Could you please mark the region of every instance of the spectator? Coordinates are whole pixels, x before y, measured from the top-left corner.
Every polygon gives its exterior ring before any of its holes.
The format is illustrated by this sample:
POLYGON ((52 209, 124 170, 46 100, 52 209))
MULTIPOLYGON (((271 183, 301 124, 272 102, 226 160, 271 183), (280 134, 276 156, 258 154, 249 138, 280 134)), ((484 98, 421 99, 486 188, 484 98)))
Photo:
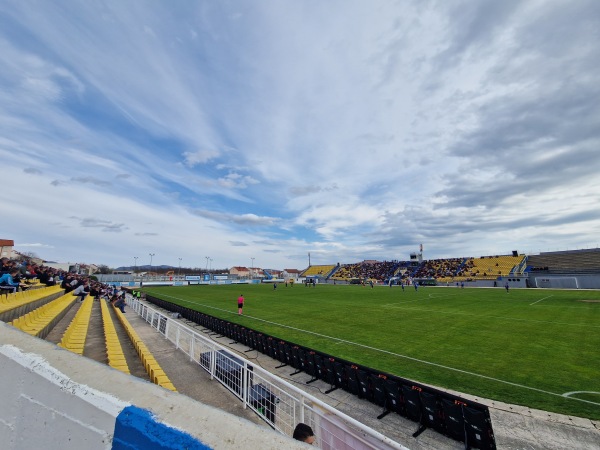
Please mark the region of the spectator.
POLYGON ((312 446, 315 441, 314 433, 311 427, 303 423, 298 423, 294 430, 292 437, 297 440, 304 442, 312 446))
POLYGON ((90 291, 89 282, 85 280, 75 288, 72 292, 72 294, 78 296, 78 301, 83 301, 90 291))
POLYGON ((65 289, 65 293, 69 293, 75 289, 81 284, 80 280, 78 280, 74 274, 68 274, 63 280, 61 284, 61 288, 65 289))
POLYGON ((3 257, 1 258, 0 259, 0 274, 9 273, 12 267, 12 265, 8 257, 3 257))
POLYGON ((123 297, 118 295, 114 295, 111 300, 111 304, 115 307, 120 309, 122 313, 125 313, 125 301, 123 297))
POLYGON ((14 276, 15 278, 20 271, 16 268, 12 268, 9 273, 6 273, 0 276, 0 286, 2 286, 2 290, 11 291, 12 293, 16 292, 19 287, 23 290, 25 286, 19 283, 19 282, 14 280, 14 276))

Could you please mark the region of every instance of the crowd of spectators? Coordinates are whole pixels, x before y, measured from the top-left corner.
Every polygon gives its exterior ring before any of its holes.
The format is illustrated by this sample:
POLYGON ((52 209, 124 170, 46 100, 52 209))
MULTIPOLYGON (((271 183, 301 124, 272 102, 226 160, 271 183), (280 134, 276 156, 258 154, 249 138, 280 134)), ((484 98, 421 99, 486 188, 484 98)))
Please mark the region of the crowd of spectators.
MULTIPOLYGON (((10 259, 3 256, 0 260, 0 277, 6 274, 11 275, 12 280, 12 285, 19 290, 24 290, 30 287, 37 279, 37 282, 46 286, 53 286, 61 281, 67 272, 58 269, 36 264, 28 260, 18 260, 10 259)), ((11 284, 6 278, 0 284, 6 286, 11 284)))
POLYGON ((438 278, 460 276, 464 274, 469 269, 468 262, 473 260, 468 260, 463 264, 464 258, 449 258, 447 259, 439 259, 424 261, 415 272, 413 275, 414 278, 438 278))
POLYGON ((0 260, 0 288, 3 293, 11 293, 28 289, 35 284, 40 284, 44 286, 52 286, 59 285, 64 291, 78 297, 77 301, 82 301, 89 295, 93 296, 95 300, 106 299, 124 312, 125 291, 109 285, 91 279, 86 275, 82 275, 34 263, 28 260, 12 260, 4 256, 0 260))
POLYGON ((398 270, 404 267, 409 270, 403 271, 402 278, 406 280, 413 278, 419 279, 432 278, 438 279, 450 277, 469 276, 473 268, 473 258, 448 258, 446 259, 440 259, 424 261, 416 267, 409 267, 410 262, 388 261, 364 261, 359 263, 342 265, 336 272, 333 277, 337 279, 347 279, 376 280, 379 282, 384 282, 394 276, 398 270))
MULTIPOLYGON (((335 280, 345 280, 358 283, 370 281, 387 283, 401 280, 405 283, 412 279, 423 280, 429 279, 434 280, 450 281, 456 278, 461 279, 490 279, 509 272, 519 261, 511 260, 512 256, 493 256, 477 258, 469 257, 450 258, 427 260, 420 262, 412 261, 382 261, 366 260, 359 263, 338 265, 331 278, 335 280)), ((540 267, 533 270, 547 270, 547 267, 540 267)))
POLYGON ((68 273, 62 278, 61 287, 65 289, 65 293, 70 293, 78 297, 78 301, 83 301, 89 294, 96 300, 104 299, 120 309, 124 313, 125 297, 125 291, 116 287, 90 279, 86 276, 79 275, 72 273, 68 273))
POLYGON ((381 262, 377 261, 364 261, 356 264, 349 264, 341 266, 334 275, 334 278, 341 279, 350 279, 352 278, 376 280, 382 282, 390 278, 398 267, 400 263, 397 261, 385 261, 381 262))
POLYGON ((38 270, 37 266, 27 261, 21 261, 12 260, 6 257, 2 257, 0 260, 0 288, 3 293, 10 293, 25 290, 29 288, 34 279, 38 278, 37 270, 38 270))

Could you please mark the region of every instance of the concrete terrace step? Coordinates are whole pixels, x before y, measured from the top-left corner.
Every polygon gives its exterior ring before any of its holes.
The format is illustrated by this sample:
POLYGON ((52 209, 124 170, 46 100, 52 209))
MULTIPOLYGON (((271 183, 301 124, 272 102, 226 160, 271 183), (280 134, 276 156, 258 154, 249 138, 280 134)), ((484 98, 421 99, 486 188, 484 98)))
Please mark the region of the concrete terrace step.
MULTIPOLYGON (((106 342, 100 306, 100 302, 106 301, 105 300, 93 301, 92 311, 86 340, 83 355, 89 358, 104 364, 108 364, 106 342)), ((109 305, 108 310, 111 317, 129 369, 131 375, 145 380, 149 380, 149 376, 134 346, 126 332, 116 316, 116 313, 113 307, 109 305)), ((76 302, 63 318, 51 331, 45 339, 59 345, 64 333, 72 322, 77 312, 81 308, 82 302, 76 302)))
MULTIPOLYGON (((263 426, 268 427, 256 414, 249 409, 244 409, 243 404, 218 382, 210 379, 210 375, 181 352, 176 350, 171 343, 130 309, 126 308, 126 316, 128 321, 151 351, 153 355, 177 389, 179 393, 208 405, 215 407, 263 426)), ((94 301, 84 352, 84 356, 104 364, 108 364, 103 326, 99 301, 94 301)), ((149 381, 149 377, 134 347, 122 326, 116 317, 116 313, 113 307, 108 307, 110 312, 132 376, 149 381)), ((47 336, 46 340, 58 344, 70 323, 81 306, 81 302, 76 302, 63 318, 47 336)))
POLYGON ((197 364, 193 362, 182 352, 176 349, 171 342, 130 309, 126 308, 128 321, 147 345, 156 359, 177 389, 178 392, 203 403, 216 407, 230 413, 268 427, 265 422, 249 409, 244 409, 242 402, 216 380, 211 380, 209 374, 197 364))

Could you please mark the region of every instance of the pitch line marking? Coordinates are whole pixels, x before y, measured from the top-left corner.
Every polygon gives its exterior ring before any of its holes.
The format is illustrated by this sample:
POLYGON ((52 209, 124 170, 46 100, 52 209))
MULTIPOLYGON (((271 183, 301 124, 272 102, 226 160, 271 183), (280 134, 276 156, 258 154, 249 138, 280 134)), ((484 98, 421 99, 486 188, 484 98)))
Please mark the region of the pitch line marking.
POLYGON ((600 395, 600 392, 594 391, 573 391, 569 392, 562 394, 563 396, 567 397, 571 395, 576 394, 583 393, 596 394, 600 395))
MULTIPOLYGON (((568 392, 561 395, 566 398, 571 398, 570 396, 574 394, 593 394, 600 395, 600 392, 594 391, 571 391, 573 392, 568 392)), ((582 401, 597 405, 600 405, 600 403, 587 400, 585 400, 579 399, 582 401)))
POLYGON ((548 298, 553 297, 553 295, 549 295, 549 296, 543 298, 537 301, 530 304, 530 306, 540 302, 548 298))
POLYGON ((431 298, 441 298, 455 296, 458 294, 428 294, 428 297, 431 298))
MULTIPOLYGON (((437 363, 431 362, 381 349, 343 339, 338 338, 278 323, 252 316, 244 315, 244 317, 296 331, 329 339, 335 341, 339 344, 344 343, 386 354, 406 359, 444 369, 505 384, 554 396, 587 403, 597 404, 597 403, 575 397, 571 397, 537 388, 527 386, 477 373, 471 372, 437 363)), ((208 305, 199 304, 202 306, 220 311, 233 315, 238 313, 208 305)), ((198 303, 172 296, 160 294, 189 304, 198 305, 198 303)))

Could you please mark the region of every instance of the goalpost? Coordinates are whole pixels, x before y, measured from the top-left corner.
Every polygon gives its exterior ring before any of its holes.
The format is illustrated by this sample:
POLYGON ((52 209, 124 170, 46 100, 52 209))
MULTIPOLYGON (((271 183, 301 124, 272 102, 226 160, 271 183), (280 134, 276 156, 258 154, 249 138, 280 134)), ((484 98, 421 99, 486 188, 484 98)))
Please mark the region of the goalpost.
POLYGON ((536 280, 536 287, 541 288, 571 289, 579 289, 577 277, 553 277, 541 278, 537 277, 536 280))

